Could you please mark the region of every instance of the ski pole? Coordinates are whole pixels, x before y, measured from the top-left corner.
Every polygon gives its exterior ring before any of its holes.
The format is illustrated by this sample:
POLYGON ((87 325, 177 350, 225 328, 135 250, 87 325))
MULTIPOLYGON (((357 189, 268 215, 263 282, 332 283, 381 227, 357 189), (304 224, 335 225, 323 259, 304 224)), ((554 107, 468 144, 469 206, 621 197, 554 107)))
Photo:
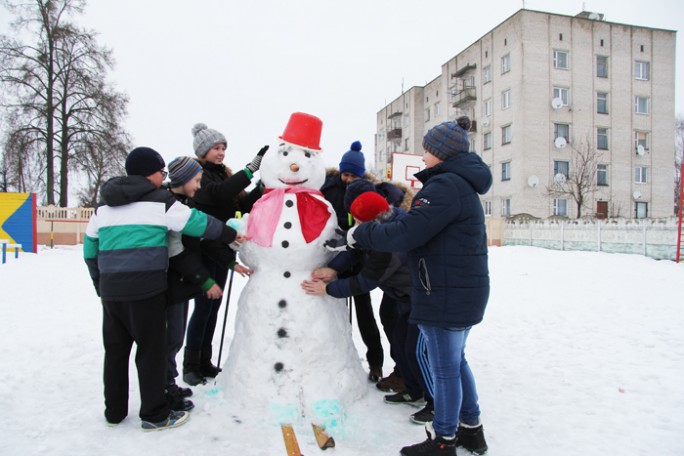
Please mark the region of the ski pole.
POLYGON ((220 345, 218 357, 217 368, 221 366, 220 362, 221 360, 222 352, 224 341, 226 326, 228 310, 233 281, 234 273, 234 269, 231 269, 230 274, 228 289, 226 299, 223 325, 222 329, 220 345))
MULTIPOLYGON (((217 364, 217 367, 220 369, 221 364, 220 364, 223 346, 224 344, 225 333, 227 318, 228 310, 232 288, 234 275, 234 266, 230 273, 228 288, 226 299, 223 324, 217 364)), ((242 214, 238 211, 235 212, 236 218, 240 219, 242 214)))

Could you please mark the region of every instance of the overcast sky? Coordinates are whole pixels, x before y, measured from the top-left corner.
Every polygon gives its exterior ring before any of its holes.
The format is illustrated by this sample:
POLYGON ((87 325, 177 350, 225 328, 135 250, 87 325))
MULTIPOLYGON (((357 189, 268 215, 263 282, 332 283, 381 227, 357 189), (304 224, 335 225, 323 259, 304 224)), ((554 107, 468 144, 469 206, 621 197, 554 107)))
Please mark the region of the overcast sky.
MULTIPOLYGON (((608 21, 674 30, 684 28, 684 8, 682 0, 625 1, 621 0, 480 0, 471 2, 452 0, 348 0, 335 2, 327 0, 143 0, 90 1, 78 23, 99 33, 99 43, 113 50, 116 66, 110 77, 119 90, 130 96, 129 115, 126 125, 136 144, 155 148, 168 160, 176 156, 193 154, 191 127, 199 121, 222 132, 228 139, 227 165, 240 169, 263 144, 275 145, 292 112, 305 111, 323 119, 322 145, 328 165, 336 165, 353 140, 361 140, 368 164, 372 162, 377 112, 410 87, 424 85, 439 75, 443 64, 523 7, 573 16, 583 9, 603 13, 608 21)), ((682 92, 684 49, 680 32, 677 41, 677 78, 676 113, 684 113, 684 101, 682 92)))

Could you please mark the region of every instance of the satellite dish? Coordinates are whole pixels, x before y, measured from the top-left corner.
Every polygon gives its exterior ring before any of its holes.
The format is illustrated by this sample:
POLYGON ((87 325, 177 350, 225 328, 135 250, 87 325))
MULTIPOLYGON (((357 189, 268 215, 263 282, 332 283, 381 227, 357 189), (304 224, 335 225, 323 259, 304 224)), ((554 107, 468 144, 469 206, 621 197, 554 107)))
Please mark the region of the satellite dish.
POLYGON ((539 178, 535 175, 533 175, 528 177, 527 183, 530 188, 535 188, 539 183, 539 178))
POLYGON ((599 14, 593 12, 588 15, 588 19, 593 20, 598 20, 600 18, 599 14))
POLYGON ((483 117, 481 120, 481 124, 484 126, 488 126, 490 122, 489 118, 487 117, 483 117))
POLYGON ((566 176, 562 173, 557 173, 554 177, 554 182, 559 185, 562 185, 566 183, 566 176))
POLYGON ((556 110, 560 109, 563 105, 563 100, 560 98, 553 98, 551 102, 551 105, 554 110, 556 110))
POLYGON ((640 191, 637 190, 633 192, 633 196, 634 200, 638 200, 640 199, 642 195, 640 191))
POLYGON ((566 147, 567 143, 566 139, 563 137, 558 137, 554 140, 554 144, 557 149, 562 149, 566 147))
POLYGON ((645 154, 645 149, 643 145, 642 144, 638 144, 636 150, 637 155, 642 156, 645 154))

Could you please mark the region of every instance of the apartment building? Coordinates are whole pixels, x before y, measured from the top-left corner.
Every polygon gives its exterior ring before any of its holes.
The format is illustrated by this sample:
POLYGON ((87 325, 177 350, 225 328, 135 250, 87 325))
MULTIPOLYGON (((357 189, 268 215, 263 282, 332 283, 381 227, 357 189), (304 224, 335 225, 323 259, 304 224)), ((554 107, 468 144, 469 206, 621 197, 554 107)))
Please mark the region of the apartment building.
POLYGON ((492 188, 482 199, 486 214, 494 217, 527 214, 538 217, 565 216, 624 217, 628 218, 665 217, 673 215, 674 175, 674 151, 675 31, 607 22, 601 14, 585 12, 571 16, 521 9, 443 65, 440 75, 423 87, 412 87, 377 113, 375 168, 390 175, 403 171, 391 168, 393 154, 422 155, 422 136, 434 125, 466 114, 474 121, 470 133, 471 149, 491 166, 494 182, 492 188))

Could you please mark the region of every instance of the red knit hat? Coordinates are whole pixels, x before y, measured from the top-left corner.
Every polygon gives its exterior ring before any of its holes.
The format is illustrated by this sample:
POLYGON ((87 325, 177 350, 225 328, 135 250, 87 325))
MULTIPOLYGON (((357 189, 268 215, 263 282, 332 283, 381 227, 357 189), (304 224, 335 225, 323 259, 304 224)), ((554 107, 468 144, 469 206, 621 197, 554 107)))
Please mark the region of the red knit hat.
POLYGON ((370 221, 376 218, 380 214, 389 210, 389 205, 385 198, 378 193, 369 191, 361 194, 354 200, 350 207, 350 212, 352 216, 362 222, 370 221))

